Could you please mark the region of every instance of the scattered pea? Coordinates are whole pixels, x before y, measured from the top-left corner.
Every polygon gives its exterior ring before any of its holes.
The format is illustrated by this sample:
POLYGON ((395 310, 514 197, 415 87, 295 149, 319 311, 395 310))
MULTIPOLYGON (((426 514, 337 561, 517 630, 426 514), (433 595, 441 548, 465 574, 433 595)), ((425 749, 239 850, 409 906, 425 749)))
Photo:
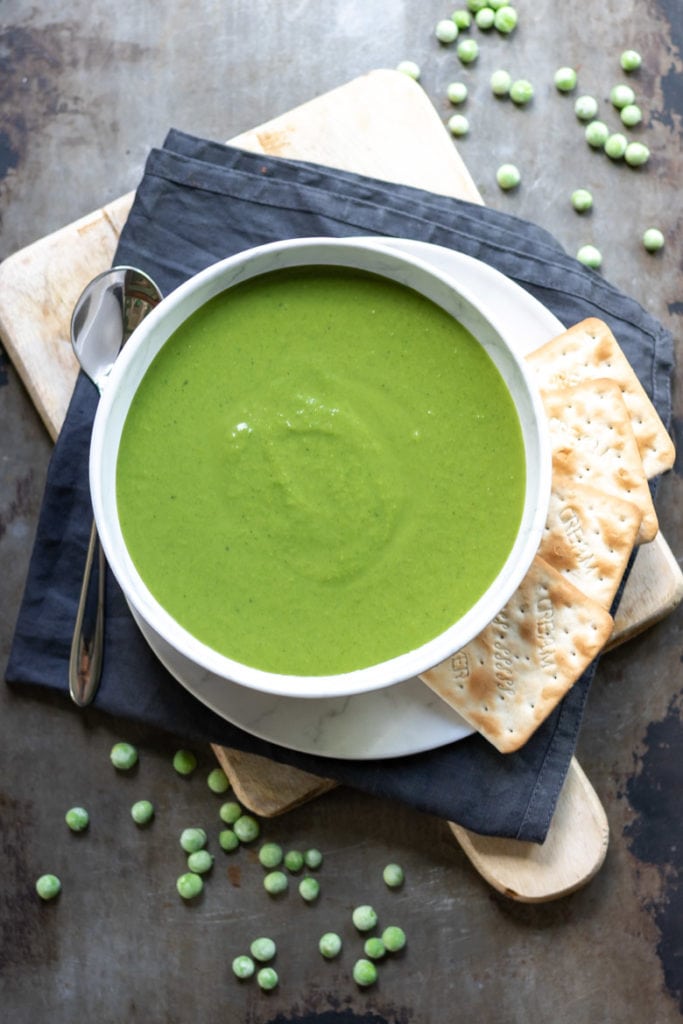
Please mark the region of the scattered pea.
POLYGON ((369 937, 364 944, 364 953, 372 960, 376 960, 380 959, 386 955, 386 948, 383 940, 379 937, 369 937))
POLYGON ((582 121, 591 121, 596 117, 598 110, 598 102, 593 96, 587 95, 578 96, 574 105, 575 114, 578 119, 582 121))
POLYGON ((509 95, 513 102, 519 105, 525 105, 533 99, 534 93, 533 84, 529 81, 524 79, 520 79, 512 82, 509 91, 509 95))
POLYGON ((219 810, 219 817, 225 824, 232 825, 242 816, 244 812, 240 804, 234 801, 226 801, 221 806, 219 810))
POLYGON ((475 39, 462 39, 458 44, 457 49, 457 56, 463 64, 469 64, 475 62, 479 55, 479 46, 475 39))
POLYGON ((500 188, 507 191, 513 189, 518 186, 521 180, 521 176, 517 167, 509 162, 500 166, 496 173, 496 179, 500 188))
POLYGON ((250 815, 242 814, 233 824, 233 829, 239 840, 244 843, 254 841, 260 835, 260 827, 258 821, 250 815))
POLYGON ((376 926, 378 918, 375 909, 370 905, 360 905, 353 910, 352 915, 353 924, 360 931, 368 931, 372 929, 376 926))
POLYGON ((185 828, 181 834, 179 841, 182 849, 187 853, 192 853, 203 848, 207 840, 207 835, 205 830, 201 828, 193 828, 185 828))
POLYGON ((421 75, 421 70, 418 64, 411 60, 402 60, 395 69, 418 82, 421 75))
POLYGON ((586 266, 592 269, 596 269, 600 267, 602 262, 602 256, 599 250, 593 245, 587 244, 580 247, 576 255, 577 260, 586 266))
POLYGON ((239 840, 232 829, 225 829, 220 831, 218 838, 219 846, 226 852, 230 852, 235 850, 239 845, 239 840))
POLYGON ((217 794, 224 794, 230 787, 229 781, 224 771, 220 768, 216 768, 211 771, 207 777, 207 784, 210 790, 217 794))
POLYGON ((503 34, 509 34, 515 29, 518 23, 518 16, 515 8, 507 4, 500 7, 496 12, 494 21, 494 25, 497 30, 503 34))
POLYGON ((232 964, 233 973, 240 979, 247 979, 254 975, 255 965, 252 959, 246 955, 239 955, 233 959, 232 964))
POLYGON ((279 895, 286 891, 288 887, 288 879, 285 873, 279 870, 274 870, 265 875, 263 881, 263 885, 266 891, 271 895, 279 895))
POLYGON ((284 861, 285 866, 290 872, 295 873, 301 870, 304 865, 304 856, 299 850, 290 850, 285 854, 284 861))
POLYGON ((283 859, 283 854, 282 847, 278 844, 274 842, 270 842, 262 845, 258 853, 258 858, 261 865, 267 868, 274 868, 281 864, 283 859))
POLYGON ((646 229, 642 237, 642 241, 643 245, 648 252, 655 252, 663 248, 665 243, 665 239, 661 230, 653 227, 646 229))
POLYGON ((70 830, 76 832, 80 832, 87 828, 89 821, 89 815, 86 809, 77 806, 69 809, 65 815, 65 821, 70 830))
POLYGON ((472 25, 472 15, 468 10, 462 9, 457 9, 452 13, 451 17, 459 30, 466 30, 472 25))
POLYGON ((298 889, 300 896, 307 902, 313 902, 318 898, 320 891, 320 884, 317 879, 309 876, 306 876, 299 881, 298 889))
POLYGON ((338 934, 333 932, 327 932, 321 936, 318 946, 320 953, 327 959, 331 959, 337 956, 341 950, 342 946, 342 940, 338 934))
POLYGON ((385 928, 382 934, 382 940, 387 951, 392 952, 396 952, 404 948, 406 941, 406 935, 401 927, 393 925, 385 928))
POLYGON ((444 19, 439 20, 435 28, 435 35, 438 41, 445 44, 449 44, 455 41, 459 33, 458 27, 452 19, 444 19))
POLYGON ((110 754, 111 761, 115 768, 122 771, 130 770, 138 761, 138 753, 136 749, 132 744, 125 742, 117 742, 112 748, 110 754))
POLYGON ((609 130, 607 125, 601 120, 593 120, 586 126, 585 133, 585 138, 589 146, 593 148, 603 148, 609 136, 609 130))
POLYGON ((172 763, 174 769, 179 775, 188 776, 197 768, 197 759, 195 755, 192 751, 185 749, 179 749, 174 755, 172 763))
POLYGON ((317 848, 310 848, 304 852, 304 862, 307 867, 314 870, 321 866, 323 859, 322 853, 317 848))
POLYGON ((38 878, 35 884, 36 892, 41 899, 46 901, 54 899, 61 892, 61 883, 58 877, 53 874, 44 874, 38 878))
POLYGON ((591 209, 593 204, 593 200, 592 195, 589 190, 581 188, 572 192, 571 197, 571 202, 574 209, 578 212, 585 212, 591 209))
POLYGON ((472 13, 475 14, 480 10, 487 6, 488 6, 488 0, 467 0, 467 6, 472 13))
POLYGON ((459 82, 451 82, 446 89, 447 97, 452 104, 461 104, 467 99, 468 93, 468 89, 465 83, 459 82))
POLYGON ((557 69, 554 75, 554 83, 558 91, 563 92, 570 92, 575 89, 577 82, 577 75, 575 70, 570 67, 564 66, 557 69))
POLYGON ((641 166, 649 160, 650 154, 650 150, 645 144, 638 142, 630 142, 626 147, 624 154, 624 158, 627 164, 633 167, 641 166))
POLYGON ((490 86, 492 93, 496 96, 505 96, 509 94, 512 81, 511 75, 506 70, 500 69, 492 73, 490 80, 490 86))
POLYGON ((253 959, 264 963, 274 958, 276 953, 276 943, 270 937, 261 937, 252 941, 250 948, 250 952, 253 959))
POLYGON ((632 49, 628 49, 623 51, 620 57, 620 65, 623 70, 627 72, 637 71, 640 68, 642 61, 641 55, 636 51, 632 49))
POLYGON ((610 134, 604 145, 604 150, 608 157, 615 160, 623 158, 628 144, 626 137, 621 133, 617 133, 610 134))
POLYGON ((213 865, 214 859, 213 855, 208 851, 204 849, 200 849, 189 854, 187 860, 187 864, 189 871, 198 874, 204 874, 210 871, 213 865))
POLYGON ((467 117, 461 114, 454 114, 449 119, 447 123, 448 129, 453 136, 463 136, 467 134, 469 130, 469 122, 467 117))
POLYGON ((135 823, 139 825, 144 825, 149 823, 154 816, 154 805, 148 800, 143 799, 135 802, 131 808, 131 815, 135 823))
POLYGON ((264 967, 259 970, 256 976, 257 982, 260 988, 265 991, 273 990, 278 984, 279 980, 277 972, 271 967, 264 967))
POLYGON ((635 104, 629 104, 620 110, 620 118, 624 125, 628 127, 634 127, 642 121, 642 112, 639 106, 635 104))
POLYGON ((190 871, 181 875, 177 880, 176 886, 178 892, 183 899, 188 900, 195 898, 203 891, 203 880, 199 874, 190 871))
POLYGON ((635 94, 633 90, 630 86, 623 84, 618 84, 613 87, 610 92, 610 100, 614 107, 620 109, 635 102, 635 94))
POLYGON ((386 885, 391 888, 396 888, 401 886, 404 881, 404 872, 402 867, 394 862, 386 865, 383 871, 383 879, 386 885))
POLYGON ((475 14, 475 22, 478 28, 483 31, 488 31, 494 26, 495 16, 495 11, 489 6, 482 8, 475 14))
POLYGON ((369 959, 361 958, 356 961, 353 967, 353 979, 360 987, 367 987, 375 983, 377 976, 377 968, 369 959))

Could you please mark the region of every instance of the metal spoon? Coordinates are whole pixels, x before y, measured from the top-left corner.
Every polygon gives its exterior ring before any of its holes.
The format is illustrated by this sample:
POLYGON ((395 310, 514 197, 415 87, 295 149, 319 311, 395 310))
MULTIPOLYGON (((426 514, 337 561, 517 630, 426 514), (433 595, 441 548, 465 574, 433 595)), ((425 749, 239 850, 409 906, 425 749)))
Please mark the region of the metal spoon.
MULTIPOLYGON (((89 283, 76 303, 71 322, 71 342, 82 369, 93 382, 101 394, 118 353, 138 325, 162 298, 159 288, 143 271, 127 266, 117 266, 100 274, 89 283)), ((69 672, 69 690, 72 700, 81 707, 91 703, 100 683, 103 651, 104 616, 105 560, 93 520, 91 530, 70 655, 69 672), (91 597, 93 571, 97 563, 97 593, 91 597)))

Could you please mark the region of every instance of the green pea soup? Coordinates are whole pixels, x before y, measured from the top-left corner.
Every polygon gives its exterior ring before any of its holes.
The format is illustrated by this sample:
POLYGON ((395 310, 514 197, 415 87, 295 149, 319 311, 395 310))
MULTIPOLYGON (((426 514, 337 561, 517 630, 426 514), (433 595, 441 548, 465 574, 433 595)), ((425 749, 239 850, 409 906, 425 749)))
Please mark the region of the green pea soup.
POLYGON ((160 349, 139 385, 124 423, 116 469, 118 514, 125 542, 143 582, 168 613, 202 642, 231 659, 265 671, 306 676, 343 673, 394 658, 428 642, 453 624, 477 601, 498 574, 514 543, 523 510, 526 472, 522 432, 513 401, 497 368, 477 340, 444 310, 414 290, 374 274, 343 268, 304 267, 268 273, 233 286, 192 314, 160 349))

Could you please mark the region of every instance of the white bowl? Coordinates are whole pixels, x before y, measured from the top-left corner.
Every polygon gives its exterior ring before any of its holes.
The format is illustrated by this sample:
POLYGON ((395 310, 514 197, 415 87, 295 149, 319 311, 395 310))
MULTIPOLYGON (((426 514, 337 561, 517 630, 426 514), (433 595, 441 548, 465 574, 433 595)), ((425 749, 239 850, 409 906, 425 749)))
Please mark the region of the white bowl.
POLYGON ((117 360, 101 397, 93 429, 90 460, 90 484, 96 523, 105 554, 137 621, 145 625, 144 634, 153 649, 168 645, 184 659, 220 677, 263 692, 293 697, 332 697, 359 694, 407 680, 446 659, 477 635, 497 614, 521 582, 539 546, 547 514, 551 476, 550 453, 545 416, 535 385, 506 339, 506 325, 497 320, 494 297, 486 310, 454 280, 415 256, 359 240, 312 238, 273 243, 251 249, 208 267, 172 292, 139 326, 117 360), (481 597, 456 623, 420 647, 384 662, 345 673, 322 676, 286 675, 263 671, 230 659, 198 640, 162 607, 142 580, 128 552, 118 519, 116 495, 116 468, 118 448, 126 416, 137 387, 157 352, 183 321, 217 294, 251 277, 282 268, 314 265, 334 265, 370 271, 415 289, 447 311, 475 336, 493 361, 507 385, 520 419, 526 462, 526 491, 520 526, 512 548, 499 574, 481 597))

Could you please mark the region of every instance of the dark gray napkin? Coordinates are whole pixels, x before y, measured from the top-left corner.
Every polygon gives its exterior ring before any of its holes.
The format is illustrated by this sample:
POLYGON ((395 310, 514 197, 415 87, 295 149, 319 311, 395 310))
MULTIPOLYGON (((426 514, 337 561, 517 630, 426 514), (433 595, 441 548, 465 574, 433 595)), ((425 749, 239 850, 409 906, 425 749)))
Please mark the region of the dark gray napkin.
MULTIPOLYGON (((166 294, 195 272, 220 259, 257 244, 290 237, 372 235, 411 238, 446 246, 482 260, 503 272, 541 301, 567 326, 591 315, 604 319, 612 328, 666 424, 671 414, 670 381, 674 349, 669 333, 639 305, 567 255, 550 235, 533 224, 477 205, 304 162, 265 157, 171 131, 162 149, 152 150, 116 254, 116 262, 139 266, 154 278, 166 294)), ((166 672, 141 638, 119 589, 109 573, 107 584, 106 654, 97 707, 117 717, 155 725, 188 741, 209 741, 270 757, 380 796, 396 799, 481 833, 543 842, 575 745, 595 663, 520 752, 503 756, 477 735, 426 753, 380 761, 350 761, 305 755, 254 738, 207 709, 166 672)), ((97 400, 93 385, 80 376, 50 464, 37 535, 7 670, 7 682, 67 691, 69 649, 90 522, 87 466, 90 431, 97 400)))

